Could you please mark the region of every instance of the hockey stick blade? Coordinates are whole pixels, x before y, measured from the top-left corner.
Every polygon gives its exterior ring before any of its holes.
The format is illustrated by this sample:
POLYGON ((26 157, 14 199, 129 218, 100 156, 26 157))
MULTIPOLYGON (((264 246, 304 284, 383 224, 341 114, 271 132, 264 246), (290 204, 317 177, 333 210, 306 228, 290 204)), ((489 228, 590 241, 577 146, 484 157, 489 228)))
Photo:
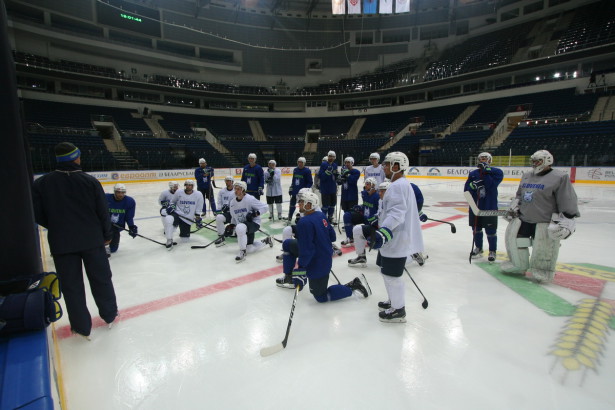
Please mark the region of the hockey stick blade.
POLYGON ((285 347, 282 343, 278 343, 278 344, 264 348, 260 349, 260 354, 262 357, 266 357, 282 351, 285 347))
POLYGON ((426 298, 419 287, 418 286, 411 275, 410 274, 408 270, 404 266, 404 269, 407 274, 410 278, 413 283, 421 295, 424 299, 422 303, 423 310, 428 308, 428 302, 426 298))
POLYGON ((286 347, 288 340, 290 330, 292 323, 294 312, 298 295, 300 290, 299 286, 295 286, 295 292, 288 322, 285 336, 282 342, 265 348, 261 349, 260 354, 263 358, 264 357, 271 355, 281 351, 286 347))
POLYGON ((464 196, 468 204, 475 216, 503 216, 507 214, 508 210, 480 210, 477 205, 470 191, 465 191, 464 196))
POLYGON ((456 228, 454 224, 446 221, 429 218, 427 218, 428 220, 441 223, 450 225, 451 233, 456 233, 456 228))

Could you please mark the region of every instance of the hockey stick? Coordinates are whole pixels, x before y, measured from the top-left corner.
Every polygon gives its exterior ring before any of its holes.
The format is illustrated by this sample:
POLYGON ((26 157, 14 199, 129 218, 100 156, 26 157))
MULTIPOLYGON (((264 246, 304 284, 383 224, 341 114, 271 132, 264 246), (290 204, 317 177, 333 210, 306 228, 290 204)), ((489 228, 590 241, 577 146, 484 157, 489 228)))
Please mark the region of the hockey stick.
POLYGON ((215 239, 209 243, 205 245, 195 245, 191 246, 191 249, 204 249, 208 247, 212 244, 216 242, 221 236, 219 236, 219 237, 215 239))
POLYGON ((456 233, 456 228, 454 224, 449 222, 444 221, 430 218, 426 218, 431 221, 447 224, 450 225, 451 233, 456 233))
POLYGON ((480 210, 474 200, 470 191, 465 191, 464 196, 468 204, 475 216, 503 216, 507 214, 508 210, 480 210))
MULTIPOLYGON (((138 236, 145 239, 158 244, 161 245, 166 246, 166 243, 159 242, 150 238, 149 238, 137 233, 136 236, 138 236)), ((130 232, 130 230, 120 226, 116 224, 112 224, 117 228, 128 232, 130 232)))
POLYGON ((197 224, 197 229, 193 231, 189 232, 192 233, 190 234, 195 233, 204 228, 209 228, 207 227, 217 220, 213 219, 213 220, 204 225, 200 227, 199 228, 197 224))
POLYGON ((293 317, 294 312, 298 295, 300 290, 299 286, 295 286, 295 292, 291 309, 288 323, 285 336, 282 342, 268 347, 266 347, 260 350, 260 355, 263 357, 269 356, 276 353, 282 351, 286 347, 288 339, 293 317))
POLYGON ((341 285, 341 283, 337 276, 335 274, 331 268, 330 272, 334 277, 338 283, 339 284, 341 285))
POLYGON ((425 309, 429 308, 428 307, 428 302, 426 298, 414 280, 408 271, 407 268, 404 267, 405 272, 407 273, 410 278, 421 295, 423 296, 424 300, 422 303, 422 307, 425 309))
POLYGON ((278 239, 276 238, 272 235, 264 231, 259 228, 258 231, 270 237, 274 240, 279 243, 283 243, 283 240, 278 239))

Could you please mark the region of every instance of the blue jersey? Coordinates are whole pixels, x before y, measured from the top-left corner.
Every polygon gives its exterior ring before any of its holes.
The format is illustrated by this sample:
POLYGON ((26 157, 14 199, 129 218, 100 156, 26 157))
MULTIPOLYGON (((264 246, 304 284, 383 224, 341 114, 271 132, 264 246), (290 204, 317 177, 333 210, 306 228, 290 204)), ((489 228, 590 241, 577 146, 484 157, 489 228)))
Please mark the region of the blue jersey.
POLYGON ((134 225, 134 221, 133 219, 135 214, 136 204, 135 200, 131 196, 126 196, 120 201, 116 200, 114 194, 106 194, 110 219, 112 224, 114 224, 124 228, 127 223, 129 227, 134 225))
POLYGON ((498 185, 503 181, 503 173, 501 169, 492 167, 486 172, 480 169, 476 169, 470 172, 464 186, 464 191, 470 191, 479 209, 484 210, 498 210, 498 185), (470 182, 475 182, 477 188, 473 190, 470 186, 470 182))
POLYGON ((258 194, 259 188, 264 189, 264 173, 262 167, 256 163, 252 168, 249 163, 248 165, 244 166, 241 180, 247 183, 247 193, 252 194, 258 194))
POLYGON ((336 176, 338 168, 337 164, 334 162, 330 164, 328 161, 324 161, 321 165, 318 173, 320 186, 320 190, 321 194, 337 194, 337 187, 336 176))
POLYGON ((313 184, 312 174, 310 169, 306 167, 302 169, 296 167, 293 171, 293 178, 292 178, 290 195, 296 196, 301 188, 311 188, 313 184))
POLYGON ((371 194, 364 190, 361 193, 363 203, 362 204, 364 212, 363 216, 364 216, 365 220, 367 223, 371 222, 371 218, 375 217, 377 213, 379 204, 380 198, 378 191, 376 190, 371 194))
POLYGON ((346 181, 342 183, 341 198, 342 201, 358 201, 358 188, 357 184, 361 174, 359 170, 355 168, 351 170, 345 169, 342 171, 342 175, 347 175, 346 181))
POLYGON ((417 206, 419 213, 422 209, 422 207, 424 202, 424 198, 421 191, 418 186, 412 183, 410 183, 415 195, 417 206))
POLYGON ((299 252, 298 265, 306 269, 307 278, 314 279, 323 277, 330 273, 332 265, 332 251, 331 243, 336 240, 335 232, 332 227, 328 222, 326 216, 320 210, 301 217, 296 226, 296 236, 299 248, 299 252))
POLYGON ((211 166, 207 166, 203 168, 199 167, 195 169, 195 178, 197 185, 197 189, 203 189, 207 190, 210 188, 210 184, 214 176, 214 170, 211 166))

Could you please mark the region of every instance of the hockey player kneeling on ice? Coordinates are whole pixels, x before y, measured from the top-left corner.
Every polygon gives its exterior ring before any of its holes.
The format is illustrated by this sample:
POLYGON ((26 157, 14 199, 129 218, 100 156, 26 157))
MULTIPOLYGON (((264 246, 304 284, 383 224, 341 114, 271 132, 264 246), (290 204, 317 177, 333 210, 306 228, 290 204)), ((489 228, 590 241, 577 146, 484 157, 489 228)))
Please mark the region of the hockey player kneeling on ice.
POLYGON ((297 239, 288 239, 283 242, 284 258, 283 265, 284 277, 276 279, 276 286, 293 288, 298 287, 300 291, 309 282, 310 291, 316 300, 321 303, 346 298, 352 295, 353 291, 358 291, 365 297, 369 296, 367 289, 360 279, 356 278, 351 282, 345 285, 340 284, 328 286, 329 275, 332 265, 332 250, 328 244, 336 239, 335 232, 323 212, 315 210, 318 206, 318 197, 312 192, 302 195, 299 201, 299 210, 304 215, 297 224, 297 239), (294 267, 297 262, 298 267, 294 267))
POLYGON ((515 197, 505 218, 509 221, 505 236, 506 248, 510 262, 503 263, 500 267, 502 273, 524 275, 528 271, 537 282, 549 282, 553 280, 561 240, 566 239, 575 232, 575 217, 580 217, 576 194, 567 174, 552 168, 553 156, 547 151, 541 150, 534 153, 530 158, 533 170, 524 173, 515 197), (530 258, 529 246, 533 248, 530 258))
MULTIPOLYGON (((272 238, 268 236, 264 239, 258 242, 254 243, 254 238, 255 234, 260 228, 261 219, 260 215, 267 213, 268 206, 251 195, 246 193, 247 185, 244 181, 238 181, 234 183, 235 198, 232 199, 230 205, 231 224, 226 227, 229 232, 234 228, 237 238, 239 247, 239 251, 235 259, 238 263, 244 261, 247 253, 252 253, 262 249, 266 245, 273 246, 272 238)), ((220 236, 219 240, 224 241, 225 236, 220 236)))
POLYGON ((354 206, 343 214, 344 229, 347 237, 341 244, 342 247, 348 247, 353 246, 354 240, 353 227, 360 224, 370 224, 376 219, 376 215, 380 198, 377 189, 376 180, 373 178, 367 178, 364 183, 364 189, 361 193, 362 201, 362 205, 356 205, 354 206))
POLYGON ((216 247, 224 246, 226 243, 224 238, 230 236, 234 236, 234 231, 233 227, 229 228, 227 233, 225 225, 231 223, 230 205, 233 199, 235 199, 234 180, 232 176, 225 176, 225 187, 218 192, 218 204, 220 208, 216 213, 215 220, 216 218, 216 227, 218 235, 218 238, 215 242, 216 247))
POLYGON ((195 190, 195 180, 187 179, 184 184, 184 189, 175 191, 166 210, 166 216, 164 217, 166 244, 167 249, 171 250, 174 244, 173 239, 174 230, 179 226, 180 232, 180 237, 183 242, 187 242, 190 237, 190 229, 193 221, 198 224, 202 223, 201 216, 204 198, 200 191, 195 190))
POLYGON ((110 243, 106 249, 108 256, 118 250, 120 241, 120 233, 128 224, 129 234, 134 240, 138 233, 138 229, 134 222, 134 218, 136 207, 136 201, 131 197, 126 195, 126 186, 120 182, 114 185, 113 194, 106 194, 113 235, 110 243))
POLYGON ((419 253, 423 251, 423 240, 418 211, 414 192, 410 184, 403 175, 409 167, 409 162, 407 156, 399 151, 387 154, 383 162, 383 166, 386 176, 391 182, 381 200, 378 216, 379 229, 374 229, 369 242, 370 249, 379 249, 376 264, 380 267, 389 300, 378 303, 378 307, 383 310, 379 313, 379 320, 385 322, 405 322, 405 291, 402 277, 407 259, 414 253, 419 253))

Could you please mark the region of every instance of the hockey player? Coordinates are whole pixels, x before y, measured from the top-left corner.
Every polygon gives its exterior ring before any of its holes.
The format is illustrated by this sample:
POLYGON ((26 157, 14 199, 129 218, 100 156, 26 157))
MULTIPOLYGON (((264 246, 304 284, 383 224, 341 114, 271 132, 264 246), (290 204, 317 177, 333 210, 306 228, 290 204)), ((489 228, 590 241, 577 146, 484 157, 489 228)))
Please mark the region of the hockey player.
POLYGON ((321 196, 322 198, 322 211, 327 217, 330 223, 333 219, 335 212, 335 208, 337 204, 337 185, 336 180, 339 173, 337 164, 335 162, 336 155, 334 151, 328 151, 327 160, 322 163, 318 172, 321 196))
POLYGON ((378 307, 383 310, 379 313, 379 319, 384 322, 405 322, 405 292, 402 277, 407 259, 413 254, 423 251, 423 241, 416 201, 413 190, 404 175, 409 166, 408 156, 400 152, 391 152, 384 158, 383 165, 385 175, 390 178, 391 182, 381 202, 378 224, 379 228, 374 230, 370 238, 370 249, 378 249, 377 265, 380 266, 389 300, 378 303, 378 307))
POLYGON ((354 240, 353 227, 362 224, 369 224, 375 220, 380 198, 377 188, 376 180, 373 178, 367 178, 364 183, 364 189, 361 193, 363 203, 360 205, 356 205, 344 213, 343 217, 344 227, 347 239, 341 242, 341 247, 349 247, 354 245, 354 240))
POLYGON ((257 155, 251 152, 248 156, 248 163, 243 169, 241 180, 242 181, 246 182, 247 188, 246 194, 247 193, 259 200, 263 193, 264 185, 264 173, 262 167, 256 163, 257 155))
POLYGON ((210 202, 212 213, 216 213, 216 205, 212 186, 216 188, 214 177, 214 169, 210 166, 208 166, 206 160, 203 158, 199 158, 199 167, 195 169, 195 179, 197 183, 198 190, 204 197, 202 213, 205 214, 207 210, 207 199, 210 202))
POLYGON ((282 197, 281 174, 280 169, 276 168, 277 163, 274 159, 268 161, 268 166, 265 181, 267 185, 266 190, 266 199, 269 209, 269 219, 273 221, 274 215, 274 211, 273 207, 275 202, 278 218, 280 221, 282 218, 282 197))
MULTIPOLYGON (((491 166, 492 156, 487 152, 483 152, 478 155, 478 160, 477 169, 470 172, 464 186, 464 191, 470 191, 474 200, 481 210, 498 210, 498 187, 503 179, 503 173, 501 169, 491 166)), ((473 229, 473 234, 474 246, 471 257, 476 258, 481 257, 483 253, 483 228, 486 232, 489 250, 488 259, 489 262, 494 262, 496 257, 497 245, 497 216, 475 216, 471 209, 469 211, 469 224, 473 229)))
POLYGON ((121 183, 116 183, 113 189, 113 194, 106 194, 106 198, 109 206, 109 214, 112 226, 113 237, 106 250, 108 256, 117 251, 119 247, 120 237, 120 232, 124 229, 127 223, 129 230, 129 234, 133 239, 137 236, 138 228, 134 223, 134 218, 136 207, 136 201, 131 197, 126 195, 126 189, 125 185, 121 183))
POLYGON ((293 171, 293 175, 290 188, 289 189, 290 202, 288 216, 289 225, 295 210, 298 192, 303 188, 311 188, 313 184, 312 174, 309 168, 306 167, 306 161, 305 157, 299 157, 297 161, 297 167, 293 171))
POLYGON ((344 166, 338 178, 337 182, 342 188, 341 192, 340 205, 342 211, 346 212, 351 210, 354 206, 358 204, 358 188, 357 184, 360 177, 360 171, 354 167, 354 157, 346 157, 344 160, 344 166))
POLYGON ((194 190, 195 186, 195 180, 187 179, 184 184, 184 190, 177 190, 171 199, 170 203, 166 210, 165 223, 165 228, 166 246, 169 251, 174 247, 173 236, 175 230, 179 225, 180 233, 180 237, 184 243, 190 239, 190 228, 193 222, 196 222, 197 226, 202 225, 201 214, 204 199, 201 192, 194 190))
MULTIPOLYGON (((239 247, 239 251, 235 259, 237 263, 244 261, 247 253, 252 253, 261 249, 266 245, 273 246, 272 238, 268 236, 264 239, 258 242, 254 243, 254 237, 256 232, 260 229, 261 219, 260 215, 267 212, 268 207, 251 195, 247 193, 247 184, 243 181, 236 181, 234 184, 235 198, 231 200, 230 206, 231 222, 226 228, 226 236, 229 236, 233 229, 237 237, 239 247)), ((224 241, 225 236, 222 236, 216 241, 224 241)))
POLYGON ((276 286, 298 288, 302 290, 309 280, 309 288, 316 301, 320 303, 346 298, 352 295, 353 291, 358 291, 365 297, 369 296, 367 289, 358 277, 348 284, 343 285, 339 284, 328 286, 329 276, 332 265, 332 254, 331 249, 327 244, 336 240, 335 232, 322 212, 315 210, 318 206, 318 198, 313 192, 306 192, 299 200, 299 211, 304 215, 297 225, 297 239, 286 239, 283 244, 284 254, 283 268, 284 276, 276 280, 276 286))
POLYGON ((218 204, 220 205, 220 209, 216 214, 216 227, 219 238, 215 242, 216 247, 224 246, 227 243, 224 241, 225 225, 231 223, 230 204, 235 197, 234 182, 234 178, 230 175, 225 177, 225 188, 222 188, 218 193, 218 204))
POLYGON ((577 196, 568 176, 563 172, 552 168, 553 157, 547 150, 539 150, 530 157, 533 170, 524 173, 517 191, 506 218, 509 222, 505 235, 506 248, 510 262, 503 263, 500 267, 503 273, 524 275, 528 271, 537 282, 549 282, 553 280, 561 240, 566 239, 575 232, 576 225, 575 218, 580 216, 577 200, 577 196), (531 258, 528 247, 532 247, 531 258))
POLYGON ((385 181, 385 176, 383 168, 379 163, 380 159, 380 155, 376 152, 371 153, 369 158, 371 165, 364 168, 364 181, 370 178, 375 178, 377 185, 385 181))

